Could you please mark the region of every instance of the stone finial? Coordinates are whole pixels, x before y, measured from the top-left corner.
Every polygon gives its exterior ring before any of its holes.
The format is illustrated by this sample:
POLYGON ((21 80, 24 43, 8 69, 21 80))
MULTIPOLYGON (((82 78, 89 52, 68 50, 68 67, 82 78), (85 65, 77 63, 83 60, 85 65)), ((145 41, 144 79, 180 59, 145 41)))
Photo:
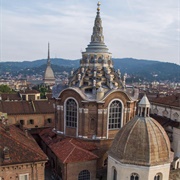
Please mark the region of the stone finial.
POLYGON ((4 160, 5 162, 10 160, 10 158, 9 149, 6 145, 3 150, 4 156, 4 160))

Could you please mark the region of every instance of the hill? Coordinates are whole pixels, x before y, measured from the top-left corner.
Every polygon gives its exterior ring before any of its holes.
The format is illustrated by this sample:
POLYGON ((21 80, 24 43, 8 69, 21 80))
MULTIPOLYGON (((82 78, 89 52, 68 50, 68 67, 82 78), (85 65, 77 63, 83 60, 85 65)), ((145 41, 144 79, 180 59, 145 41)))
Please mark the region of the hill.
MULTIPOLYGON (((180 66, 176 64, 156 61, 148 60, 139 60, 131 58, 126 58, 120 59, 116 58, 118 59, 113 59, 115 69, 120 69, 120 70, 122 74, 127 73, 130 81, 152 81, 156 80, 159 81, 163 81, 180 82, 180 66)), ((19 74, 23 74, 24 76, 28 75, 37 74, 43 75, 46 65, 47 60, 46 59, 42 59, 40 60, 31 61, 15 62, 0 62, 0 75, 1 75, 8 72, 14 76, 18 75, 19 74)), ((54 58, 56 59, 51 59, 51 61, 52 67, 55 73, 57 73, 65 71, 70 72, 73 67, 75 69, 79 67, 79 60, 67 60, 59 58, 54 58)))

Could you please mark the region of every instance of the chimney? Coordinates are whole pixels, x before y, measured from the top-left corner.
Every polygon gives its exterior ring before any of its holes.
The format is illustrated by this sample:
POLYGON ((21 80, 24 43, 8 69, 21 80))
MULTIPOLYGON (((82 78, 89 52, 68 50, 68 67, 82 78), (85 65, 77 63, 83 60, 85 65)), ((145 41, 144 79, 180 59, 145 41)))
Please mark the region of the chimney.
POLYGON ((28 131, 29 130, 25 129, 25 136, 28 137, 29 135, 28 136, 28 131))
POLYGON ((4 154, 4 162, 6 162, 10 161, 10 158, 9 149, 6 145, 3 150, 4 154))

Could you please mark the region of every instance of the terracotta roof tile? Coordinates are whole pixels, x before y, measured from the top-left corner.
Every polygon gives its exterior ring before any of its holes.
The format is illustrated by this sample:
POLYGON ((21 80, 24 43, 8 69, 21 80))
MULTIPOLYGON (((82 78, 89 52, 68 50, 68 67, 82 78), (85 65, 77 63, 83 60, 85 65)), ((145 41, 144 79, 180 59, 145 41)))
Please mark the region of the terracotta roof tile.
POLYGON ((39 100, 35 101, 0 101, 0 111, 2 112, 6 112, 8 114, 30 114, 35 113, 39 114, 43 113, 54 113, 53 103, 52 99, 51 101, 44 100, 40 101, 39 100))
POLYGON ((155 98, 151 100, 151 102, 156 103, 162 104, 166 105, 173 106, 180 108, 180 93, 176 93, 178 94, 164 97, 155 98))
POLYGON ((0 156, 1 154, 0 160, 2 165, 15 164, 20 163, 24 163, 42 161, 47 161, 47 157, 39 147, 37 143, 35 141, 31 136, 29 133, 28 138, 23 131, 18 128, 14 125, 10 125, 9 128, 9 132, 6 131, 3 124, 1 122, 0 127, 0 135, 1 139, 0 148, 0 156), (8 147, 9 148, 9 152, 10 160, 8 161, 4 161, 3 158, 3 151, 4 147, 8 147))
POLYGON ((8 100, 12 101, 17 100, 21 100, 21 98, 18 93, 4 93, 0 94, 0 95, 3 101, 8 100))
POLYGON ((66 163, 83 161, 87 161, 96 159, 99 157, 90 151, 97 149, 97 148, 94 142, 87 142, 78 139, 65 137, 57 136, 53 133, 51 128, 46 128, 48 129, 43 130, 40 132, 40 136, 43 140, 50 148, 59 159, 62 163, 66 163))

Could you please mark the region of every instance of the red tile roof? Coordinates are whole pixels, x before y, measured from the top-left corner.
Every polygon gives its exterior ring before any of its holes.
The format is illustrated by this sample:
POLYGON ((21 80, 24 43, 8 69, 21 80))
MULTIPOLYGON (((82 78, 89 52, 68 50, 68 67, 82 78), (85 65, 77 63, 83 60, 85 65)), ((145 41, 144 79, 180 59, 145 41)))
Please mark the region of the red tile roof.
POLYGON ((97 148, 94 142, 88 142, 78 139, 65 137, 57 136, 56 137, 55 132, 53 135, 52 129, 49 128, 41 131, 40 136, 42 139, 49 147, 54 153, 57 157, 62 163, 67 163, 78 162, 94 160, 98 158, 98 156, 97 156, 93 153, 90 151, 97 149, 97 148))
POLYGON ((165 96, 167 97, 162 97, 151 99, 151 102, 154 103, 162 104, 170 106, 179 107, 180 107, 180 93, 175 94, 177 95, 165 96))
POLYGON ((170 126, 175 127, 179 127, 180 123, 172 120, 166 117, 159 116, 154 114, 149 115, 161 124, 161 127, 162 125, 165 129, 165 127, 170 126))
POLYGON ((0 101, 0 111, 9 114, 41 114, 54 113, 53 102, 53 100, 49 101, 45 100, 39 100, 35 101, 0 101))
POLYGON ((21 100, 21 98, 18 93, 2 93, 1 95, 0 93, 1 98, 3 101, 8 100, 13 101, 17 100, 21 100))
POLYGON ((41 93, 39 91, 32 89, 33 90, 29 89, 27 89, 23 91, 18 92, 21 94, 36 94, 41 93))
POLYGON ((9 127, 9 131, 8 133, 5 129, 5 127, 1 122, 0 125, 0 135, 1 139, 0 146, 0 156, 1 154, 0 161, 1 165, 17 164, 22 163, 29 163, 43 161, 47 161, 47 157, 43 152, 35 141, 31 136, 29 133, 28 138, 23 131, 18 128, 14 125, 10 125, 9 127), (4 152, 3 151, 5 147, 8 147, 9 151, 10 160, 5 161, 3 160, 3 156, 4 152))

